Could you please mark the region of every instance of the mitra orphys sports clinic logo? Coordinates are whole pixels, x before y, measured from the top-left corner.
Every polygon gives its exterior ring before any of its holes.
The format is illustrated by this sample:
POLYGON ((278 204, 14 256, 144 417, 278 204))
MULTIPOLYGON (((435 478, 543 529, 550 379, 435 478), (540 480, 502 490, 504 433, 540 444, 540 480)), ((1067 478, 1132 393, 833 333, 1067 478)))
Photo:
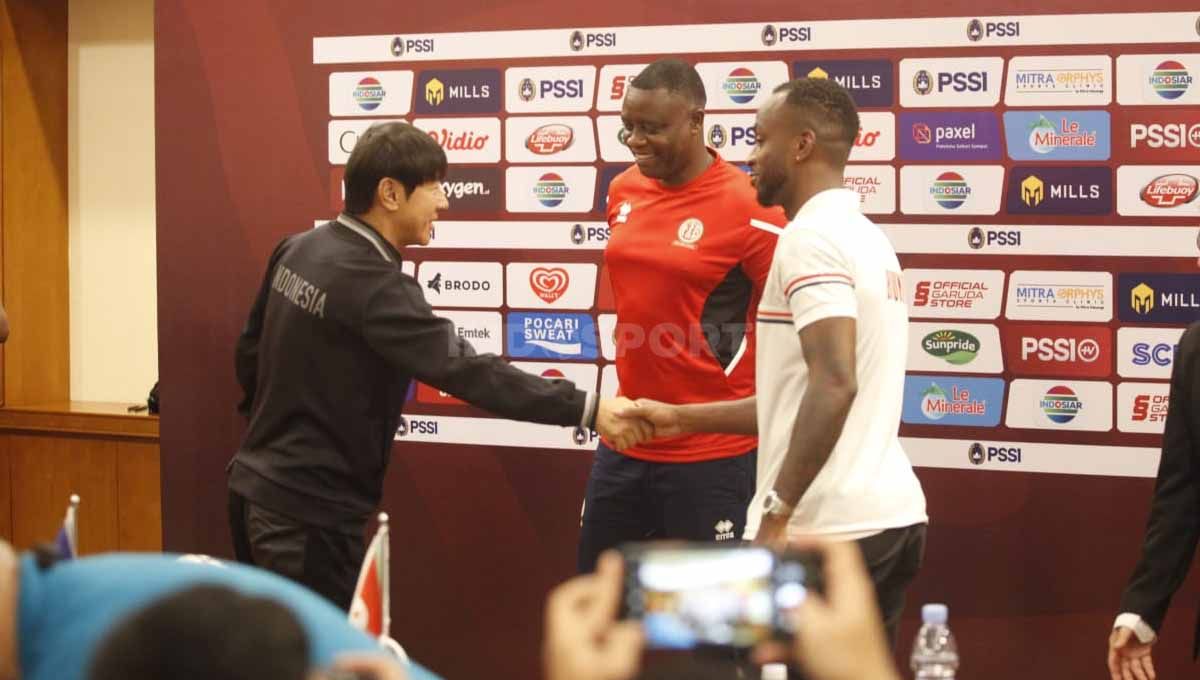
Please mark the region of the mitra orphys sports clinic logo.
POLYGON ((1175 100, 1183 96, 1193 84, 1193 77, 1182 63, 1174 60, 1165 60, 1157 65, 1149 76, 1149 85, 1159 97, 1165 100, 1175 100))
POLYGON ((382 85, 378 79, 369 76, 361 79, 356 86, 353 92, 353 98, 361 109, 365 111, 372 111, 378 108, 383 101, 386 93, 382 85))
POLYGON ((549 304, 554 303, 566 292, 570 284, 570 275, 564 268, 538 268, 534 269, 530 272, 529 281, 531 288, 538 298, 549 304))
POLYGON ((560 174, 549 172, 542 175, 535 184, 533 188, 533 194, 544 207, 558 207, 563 203, 569 192, 569 187, 560 174))
POLYGON ((745 67, 739 67, 732 70, 725 79, 722 85, 722 90, 733 103, 740 104, 747 104, 754 100, 762 88, 762 84, 753 71, 745 67))
POLYGON ((921 341, 921 347, 927 354, 944 360, 948 363, 954 365, 963 365, 968 364, 974 360, 980 351, 980 341, 972 334, 957 330, 946 329, 927 334, 921 341))
POLYGON ((964 177, 956 172, 949 171, 939 174, 928 191, 938 205, 947 209, 955 209, 964 204, 971 195, 972 190, 964 177))
POLYGON ((1039 400, 1039 407, 1050 421, 1057 424, 1064 424, 1074 420, 1083 408, 1083 402, 1071 388, 1063 385, 1058 385, 1049 389, 1039 400))

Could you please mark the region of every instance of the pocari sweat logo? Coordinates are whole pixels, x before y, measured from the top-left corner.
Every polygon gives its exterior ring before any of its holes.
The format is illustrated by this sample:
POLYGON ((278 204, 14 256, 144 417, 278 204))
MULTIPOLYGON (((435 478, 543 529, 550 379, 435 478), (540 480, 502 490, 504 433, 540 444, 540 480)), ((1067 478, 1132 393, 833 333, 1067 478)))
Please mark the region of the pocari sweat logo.
POLYGON ((598 355, 597 335, 593 318, 586 314, 550 313, 512 313, 507 316, 506 331, 509 356, 517 358, 568 359, 596 359, 598 355))

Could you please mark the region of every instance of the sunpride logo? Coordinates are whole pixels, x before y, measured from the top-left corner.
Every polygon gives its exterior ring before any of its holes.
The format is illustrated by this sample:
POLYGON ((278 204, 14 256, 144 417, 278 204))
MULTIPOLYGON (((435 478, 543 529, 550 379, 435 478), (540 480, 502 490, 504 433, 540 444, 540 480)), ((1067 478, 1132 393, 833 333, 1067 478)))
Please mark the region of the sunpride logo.
POLYGON ((925 352, 932 356, 940 358, 953 365, 966 365, 975 359, 980 349, 980 342, 975 336, 961 331, 953 330, 940 330, 925 336, 920 344, 925 352))

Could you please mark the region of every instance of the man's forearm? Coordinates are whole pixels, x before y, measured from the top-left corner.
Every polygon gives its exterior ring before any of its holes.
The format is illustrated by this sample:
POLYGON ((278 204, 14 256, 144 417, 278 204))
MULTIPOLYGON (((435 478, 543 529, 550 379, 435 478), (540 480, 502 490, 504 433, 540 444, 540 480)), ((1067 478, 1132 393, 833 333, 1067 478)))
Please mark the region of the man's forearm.
POLYGON ((826 463, 840 435, 856 394, 856 387, 852 385, 821 384, 810 382, 801 400, 791 435, 787 452, 774 488, 783 501, 793 506, 797 504, 826 463))
POLYGON ((685 431, 700 433, 723 433, 752 435, 757 434, 756 396, 738 400, 682 405, 678 407, 681 425, 685 431))

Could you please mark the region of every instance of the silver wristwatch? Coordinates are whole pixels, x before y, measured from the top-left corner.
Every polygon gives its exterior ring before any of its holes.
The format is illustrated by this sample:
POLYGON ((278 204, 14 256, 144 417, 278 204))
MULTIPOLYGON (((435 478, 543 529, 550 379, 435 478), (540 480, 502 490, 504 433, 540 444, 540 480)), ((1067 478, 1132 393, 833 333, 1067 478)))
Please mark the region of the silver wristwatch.
POLYGON ((763 509, 763 514, 785 517, 789 517, 794 513, 795 506, 787 503, 782 498, 773 488, 767 494, 764 500, 763 509))

